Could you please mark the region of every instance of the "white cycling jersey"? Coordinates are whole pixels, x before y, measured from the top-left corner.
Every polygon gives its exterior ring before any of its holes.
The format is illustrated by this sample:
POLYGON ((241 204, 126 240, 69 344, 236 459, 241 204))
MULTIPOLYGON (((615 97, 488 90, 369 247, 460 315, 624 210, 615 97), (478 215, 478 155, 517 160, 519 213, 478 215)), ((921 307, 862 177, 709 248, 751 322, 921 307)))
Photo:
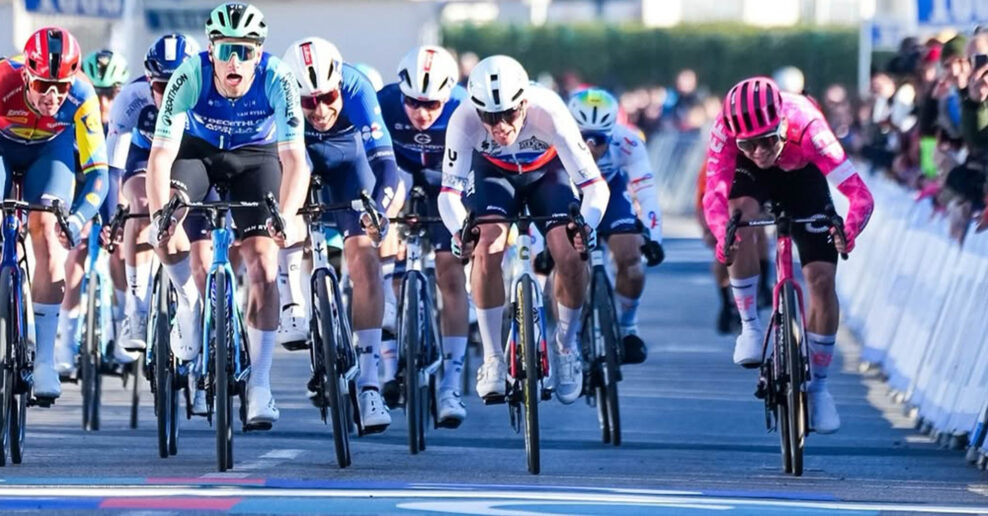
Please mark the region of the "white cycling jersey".
MULTIPOLYGON (((661 210, 658 198, 658 193, 644 141, 640 137, 635 131, 625 125, 615 125, 612 131, 608 151, 596 162, 603 176, 609 183, 618 173, 627 175, 629 188, 638 201, 640 209, 637 216, 650 232, 652 240, 661 243, 661 210)), ((612 191, 610 195, 624 195, 624 192, 612 191)))
POLYGON ((444 223, 454 235, 460 230, 466 213, 461 196, 465 189, 472 166, 472 156, 475 151, 506 172, 520 174, 537 170, 557 156, 574 182, 583 192, 581 214, 591 227, 596 227, 605 211, 609 197, 607 184, 581 136, 578 127, 561 98, 552 91, 533 83, 526 90, 527 109, 524 123, 515 142, 508 146, 498 145, 484 125, 474 105, 468 102, 462 103, 451 116, 446 133, 446 148, 443 159, 443 187, 439 197, 439 209, 444 223))
POLYGON ((154 104, 151 89, 146 79, 142 77, 124 86, 115 99, 111 110, 106 141, 109 166, 124 169, 129 149, 131 143, 141 148, 149 149, 153 136, 155 120, 158 111, 154 104))

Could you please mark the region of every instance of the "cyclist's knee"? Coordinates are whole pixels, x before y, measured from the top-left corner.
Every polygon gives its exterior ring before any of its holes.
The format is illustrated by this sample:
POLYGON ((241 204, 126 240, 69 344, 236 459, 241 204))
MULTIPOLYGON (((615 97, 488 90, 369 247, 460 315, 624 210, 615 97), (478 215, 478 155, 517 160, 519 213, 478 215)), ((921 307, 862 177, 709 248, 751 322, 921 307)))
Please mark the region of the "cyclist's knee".
POLYGON ((804 274, 806 282, 812 296, 822 300, 836 296, 835 287, 835 266, 825 262, 814 262, 804 266, 804 274))
MULTIPOLYGON (((439 288, 445 298, 453 296, 461 295, 465 297, 465 277, 462 265, 451 260, 443 260, 437 257, 436 263, 437 265, 436 275, 439 288)), ((450 253, 443 253, 448 254, 453 258, 450 253)))
POLYGON ((272 284, 276 281, 278 272, 277 247, 271 239, 264 237, 252 237, 244 240, 240 248, 241 253, 246 264, 248 279, 252 285, 267 284, 272 284))

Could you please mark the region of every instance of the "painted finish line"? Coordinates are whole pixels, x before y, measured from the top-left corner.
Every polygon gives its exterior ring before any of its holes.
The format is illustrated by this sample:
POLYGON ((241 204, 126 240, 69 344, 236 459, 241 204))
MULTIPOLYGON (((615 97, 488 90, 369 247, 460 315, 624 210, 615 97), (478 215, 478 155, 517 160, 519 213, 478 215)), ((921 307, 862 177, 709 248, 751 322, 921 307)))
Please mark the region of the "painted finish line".
POLYGON ((675 514, 731 511, 746 514, 877 514, 888 511, 910 513, 984 514, 988 506, 852 502, 844 502, 825 495, 806 493, 727 492, 610 488, 578 488, 535 486, 501 486, 458 484, 415 484, 303 481, 279 479, 184 479, 180 478, 110 479, 89 482, 79 479, 38 478, 9 478, 0 482, 0 511, 58 510, 81 511, 106 509, 125 510, 177 510, 280 514, 345 512, 351 514, 406 513, 411 514, 485 514, 508 515, 605 514, 675 514))

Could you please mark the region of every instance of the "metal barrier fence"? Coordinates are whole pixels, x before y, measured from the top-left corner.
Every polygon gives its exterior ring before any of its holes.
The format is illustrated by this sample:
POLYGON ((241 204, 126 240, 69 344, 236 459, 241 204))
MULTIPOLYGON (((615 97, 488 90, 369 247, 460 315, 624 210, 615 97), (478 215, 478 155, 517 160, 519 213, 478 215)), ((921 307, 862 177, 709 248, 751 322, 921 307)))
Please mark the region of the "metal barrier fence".
POLYGON ((656 179, 662 213, 676 215, 689 215, 695 212, 694 204, 696 192, 697 175, 705 158, 708 128, 704 128, 696 132, 679 132, 669 131, 656 133, 648 137, 647 149, 656 179))
POLYGON ((945 216, 935 213, 929 200, 916 202, 914 194, 885 179, 872 177, 868 182, 875 199, 875 213, 849 261, 840 263, 837 284, 844 324, 854 332, 863 346, 862 359, 880 368, 894 394, 904 405, 905 410, 917 416, 917 428, 938 439, 944 446, 969 447, 968 459, 984 468, 988 446, 985 439, 985 420, 988 413, 988 234, 970 234, 962 246, 948 237, 948 222, 945 216))

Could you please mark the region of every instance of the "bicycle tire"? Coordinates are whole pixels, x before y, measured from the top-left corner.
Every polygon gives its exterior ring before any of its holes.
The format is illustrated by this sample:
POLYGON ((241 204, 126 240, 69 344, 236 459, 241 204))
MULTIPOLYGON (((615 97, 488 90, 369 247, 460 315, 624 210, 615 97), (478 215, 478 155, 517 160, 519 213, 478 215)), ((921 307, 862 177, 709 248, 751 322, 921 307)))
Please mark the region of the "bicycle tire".
POLYGON ((98 430, 97 412, 95 408, 97 387, 96 386, 96 379, 99 375, 99 365, 96 358, 96 350, 99 346, 97 334, 99 322, 97 312, 98 307, 99 287, 98 280, 95 276, 95 272, 90 272, 86 288, 87 304, 85 320, 85 336, 81 349, 82 381, 83 415, 82 423, 84 431, 93 431, 98 430))
POLYGON ((786 399, 788 423, 789 430, 791 471, 794 476, 801 476, 803 472, 803 456, 807 426, 805 393, 802 387, 804 382, 805 364, 802 351, 801 333, 802 323, 798 307, 794 287, 788 283, 784 288, 782 294, 783 304, 786 308, 783 320, 783 345, 787 351, 785 368, 788 379, 786 390, 786 399))
POLYGON ((417 274, 406 274, 402 286, 402 297, 400 311, 399 330, 401 355, 404 361, 405 412, 407 423, 409 452, 414 455, 421 451, 420 446, 421 437, 420 433, 422 428, 420 420, 422 413, 419 406, 421 404, 419 386, 419 345, 421 341, 421 334, 420 321, 418 316, 421 303, 419 283, 419 278, 417 274))
POLYGON ((532 298, 535 285, 530 277, 524 275, 518 283, 517 299, 518 299, 516 318, 519 324, 519 333, 518 344, 522 351, 523 363, 523 401, 524 405, 525 441, 528 469, 531 474, 540 474, 540 446, 538 404, 542 394, 539 390, 540 365, 535 340, 535 327, 533 302, 532 298))
POLYGON ((227 309, 227 278, 225 274, 219 273, 213 276, 213 286, 215 294, 213 306, 214 313, 212 319, 214 332, 213 337, 213 346, 215 357, 213 364, 216 399, 216 447, 218 470, 224 472, 232 467, 232 395, 230 383, 229 366, 230 360, 229 353, 227 309))
MULTIPOLYGON (((22 388, 16 388, 18 383, 24 384, 15 374, 13 381, 15 388, 17 401, 11 405, 10 430, 10 449, 11 463, 16 464, 22 463, 26 430, 26 420, 29 392, 26 385, 21 385, 22 388)), ((12 343, 16 343, 14 358, 15 370, 21 370, 28 361, 26 336, 29 313, 25 307, 31 306, 30 297, 30 287, 27 282, 21 281, 21 297, 17 300, 13 300, 11 305, 15 307, 14 312, 17 316, 18 325, 11 328, 20 328, 11 340, 12 343)), ((28 278, 25 268, 20 267, 20 278, 28 278)))
POLYGON ((154 386, 154 401, 157 424, 158 451, 161 458, 166 458, 170 455, 169 444, 170 426, 175 423, 170 420, 172 414, 169 401, 173 388, 170 359, 169 332, 168 323, 170 319, 168 311, 167 294, 166 289, 167 283, 163 268, 158 271, 152 294, 154 311, 150 322, 153 329, 150 333, 152 340, 147 347, 152 355, 154 386))
POLYGON ((784 394, 788 380, 785 374, 785 364, 787 359, 788 351, 785 347, 782 326, 782 320, 784 309, 781 303, 778 310, 773 316, 772 330, 774 337, 773 345, 774 349, 771 368, 773 378, 771 382, 774 405, 776 424, 779 434, 782 465, 784 473, 792 473, 792 467, 790 441, 790 431, 787 406, 784 394))
POLYGON ((131 368, 130 375, 132 376, 131 395, 131 402, 129 424, 130 429, 138 429, 138 413, 140 401, 139 383, 139 379, 141 375, 141 364, 143 361, 143 356, 139 356, 130 364, 131 368))
POLYGON ((610 440, 603 440, 617 446, 621 444, 621 428, 618 383, 620 379, 620 363, 618 357, 620 341, 617 323, 617 316, 613 301, 613 295, 604 270, 598 270, 594 272, 595 277, 593 295, 597 317, 596 321, 604 338, 604 350, 605 354, 601 378, 602 398, 606 399, 603 413, 608 423, 609 435, 610 440))
POLYGON ((317 332, 314 344, 319 346, 322 363, 315 366, 321 366, 322 374, 321 382, 325 399, 329 404, 330 415, 336 459, 340 469, 349 466, 349 431, 344 405, 347 401, 341 394, 341 381, 338 369, 337 349, 338 345, 337 334, 339 325, 335 323, 338 314, 330 301, 328 272, 320 270, 315 275, 316 294, 315 305, 317 332))
POLYGON ((13 405, 16 362, 14 354, 14 338, 16 334, 14 318, 16 304, 13 294, 13 277, 9 268, 4 268, 0 274, 0 336, 3 340, 2 345, 3 356, 0 365, 2 367, 0 391, 0 467, 5 466, 7 462, 8 452, 11 447, 10 430, 13 405))

